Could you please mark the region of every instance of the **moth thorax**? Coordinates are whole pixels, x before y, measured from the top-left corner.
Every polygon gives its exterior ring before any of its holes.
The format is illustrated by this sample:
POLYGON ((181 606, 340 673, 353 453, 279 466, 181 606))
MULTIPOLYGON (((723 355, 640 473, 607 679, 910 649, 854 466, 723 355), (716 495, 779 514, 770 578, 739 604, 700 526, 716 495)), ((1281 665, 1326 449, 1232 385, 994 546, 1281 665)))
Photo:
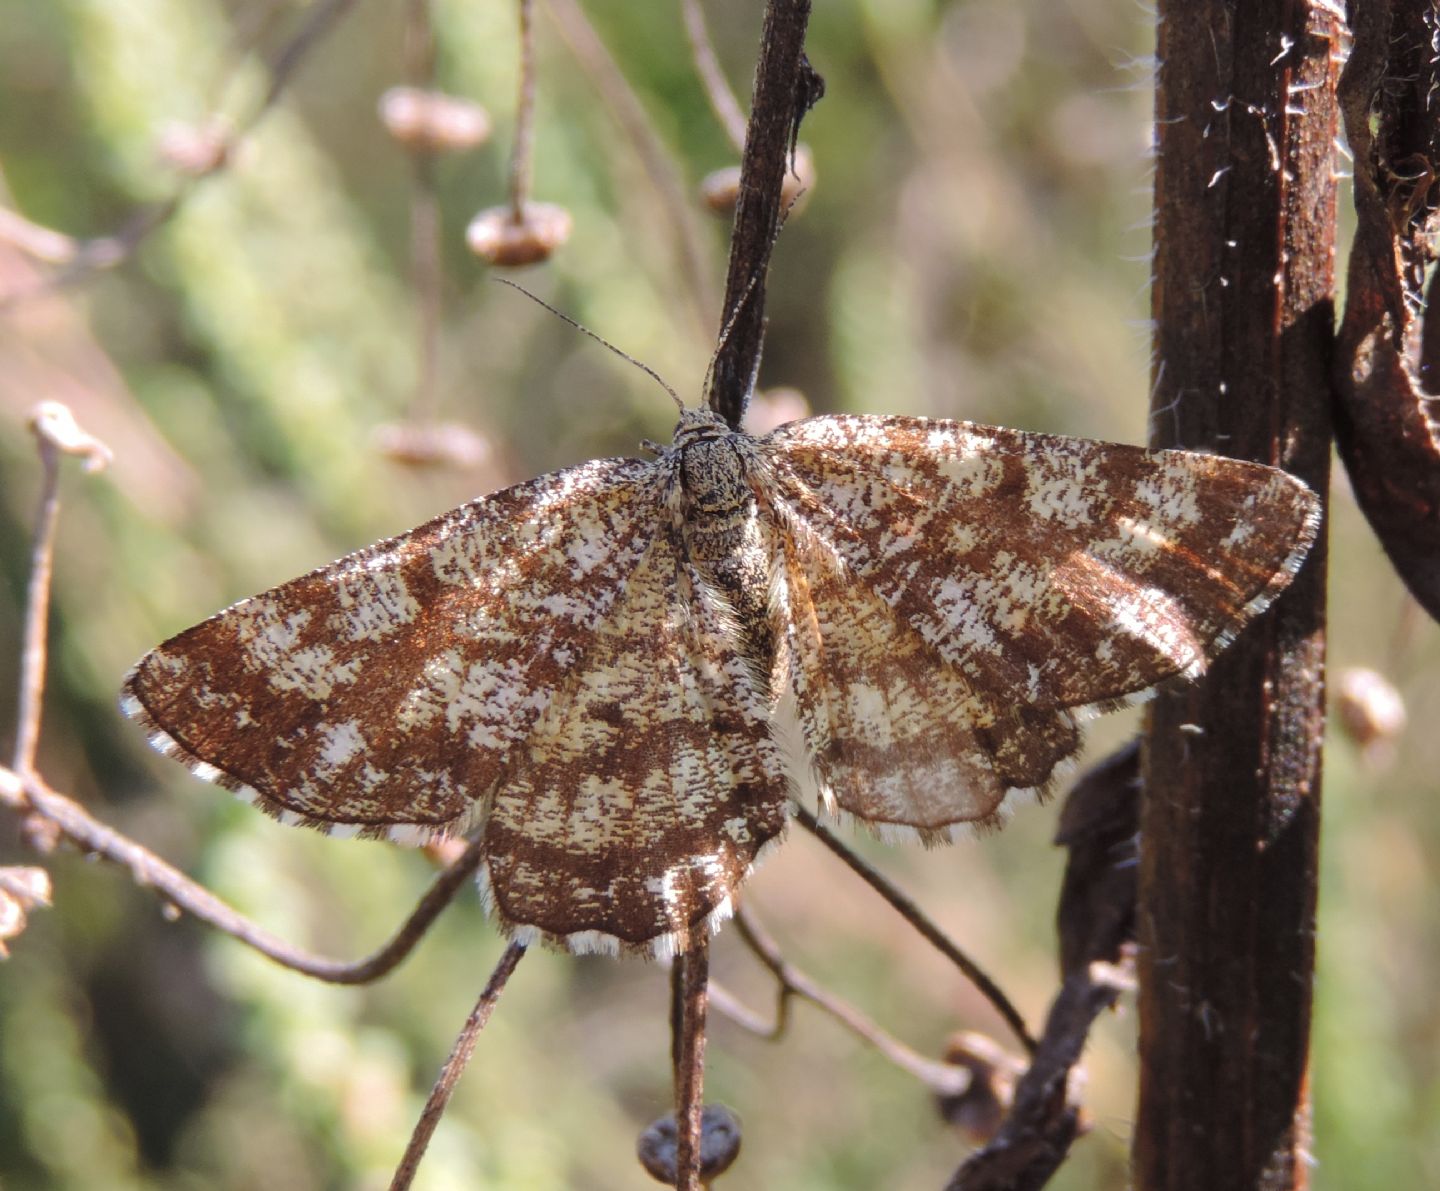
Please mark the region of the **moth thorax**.
POLYGON ((745 474, 744 464, 730 437, 703 440, 686 445, 682 450, 680 466, 683 486, 690 509, 703 517, 710 517, 741 513, 754 502, 745 474))
POLYGON ((729 433, 719 437, 698 439, 682 446, 680 467, 687 512, 683 522, 686 551, 711 591, 720 598, 734 619, 740 655, 751 672, 758 689, 769 692, 774 664, 774 638, 769 609, 769 554, 759 521, 757 501, 746 474, 745 459, 737 444, 740 437, 729 433))

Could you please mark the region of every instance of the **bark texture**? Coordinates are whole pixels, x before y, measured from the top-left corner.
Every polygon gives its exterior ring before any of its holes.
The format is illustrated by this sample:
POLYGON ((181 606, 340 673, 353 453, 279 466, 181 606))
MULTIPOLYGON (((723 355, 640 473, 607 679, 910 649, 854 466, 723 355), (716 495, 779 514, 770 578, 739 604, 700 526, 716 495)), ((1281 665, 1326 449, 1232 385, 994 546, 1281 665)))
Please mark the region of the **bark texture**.
MULTIPOLYGON (((1320 541, 1291 589, 1214 664, 1203 683, 1162 693, 1150 710, 1145 761, 1139 901, 1141 1082, 1134 1148, 1135 1185, 1145 1191, 1199 1191, 1304 1187, 1308 1133, 1307 1063, 1312 991, 1323 696, 1325 546, 1320 541)), ((1333 334, 1334 143, 1341 29, 1335 6, 1294 0, 1162 0, 1159 11, 1152 444, 1212 450, 1287 468, 1324 492, 1331 442, 1329 373, 1333 334)))

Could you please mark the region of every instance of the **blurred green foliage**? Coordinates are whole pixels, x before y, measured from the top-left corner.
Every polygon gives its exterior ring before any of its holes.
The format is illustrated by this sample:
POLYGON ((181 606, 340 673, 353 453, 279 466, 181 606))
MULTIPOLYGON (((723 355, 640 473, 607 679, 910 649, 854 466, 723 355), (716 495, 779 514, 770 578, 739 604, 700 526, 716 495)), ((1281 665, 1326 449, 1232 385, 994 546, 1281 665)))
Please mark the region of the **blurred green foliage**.
MULTIPOLYGON (((469 215, 502 200, 516 69, 515 5, 494 0, 439 0, 440 82, 497 114, 496 142, 438 167, 447 275, 441 345, 441 414, 482 434, 491 452, 478 471, 415 472, 376 451, 376 425, 401 418, 414 384, 416 315, 407 277, 409 164, 376 124, 376 97, 402 79, 403 5, 361 5, 321 43, 227 171, 202 183, 126 265, 0 313, 0 659, 14 659, 38 472, 22 418, 36 400, 61 398, 118 452, 104 477, 66 476, 42 773, 287 937, 334 955, 360 956, 396 926, 433 871, 419 854, 284 829, 153 755, 113 706, 120 675, 145 648, 221 606, 503 483, 667 435, 674 408, 646 378, 486 276, 462 245, 469 215)), ((799 386, 816 409, 917 412, 1138 441, 1145 432, 1150 17, 1139 4, 844 0, 816 7, 810 53, 829 90, 805 126, 820 181, 782 238, 771 277, 765 384, 799 386)), ((501 946, 471 898, 451 910, 409 964, 373 989, 332 989, 290 974, 189 923, 172 923, 118 872, 56 855, 57 906, 36 916, 0 974, 0 1181, 6 1189, 383 1187, 435 1072, 501 946)), ((1440 1186, 1439 898, 1440 739, 1417 731, 1381 767, 1341 739, 1329 753, 1315 1060, 1317 1188, 1440 1186)), ((293 32, 307 5, 209 0, 0 0, 0 157, 10 204, 36 222, 77 236, 104 235, 179 185, 155 150, 164 127, 251 108, 268 82, 260 59, 293 32)), ((529 956, 487 1030, 419 1181, 425 1189, 645 1186, 632 1154, 636 1132, 669 1105, 666 975, 652 964, 529 956)), ((697 396, 715 329, 694 316, 691 293, 716 302, 727 227, 696 210, 668 211, 591 80, 541 7, 537 197, 571 209, 574 240, 524 282, 697 396), (679 218, 697 229, 709 279, 687 276, 672 229, 679 218)), ((708 1091, 744 1117, 744 1154, 724 1185, 803 1189, 937 1187, 964 1153, 913 1082, 804 1007, 783 1045, 765 1045, 720 1022, 712 1034, 708 1091)), ((961 979, 812 843, 797 836, 754 878, 750 900, 799 963, 930 1054, 954 1028, 1001 1029, 961 979)), ((963 940, 1037 1021, 1055 984, 1050 922, 1060 872, 1050 808, 1021 807, 1006 832, 935 853, 860 844, 963 940)), ((591 2, 589 12, 687 188, 734 158, 697 85, 675 6, 591 2)), ((1378 664, 1399 681, 1416 724, 1440 711, 1434 630, 1402 619, 1400 591, 1342 491, 1335 514, 1333 665, 1378 664)), ((1101 1025, 1087 1058, 1096 1131, 1077 1147, 1056 1188, 1121 1187, 1134 1093, 1130 1010, 1101 1025)), ((720 56, 744 97, 762 5, 709 5, 720 56)), ((726 933, 717 946, 716 976, 765 1006, 768 983, 726 933)), ((0 290, 34 284, 37 264, 0 242, 0 290)), ((0 725, 13 724, 12 666, 0 673, 0 725)), ((5 822, 0 863, 28 856, 5 822)), ((1123 736, 1124 721, 1099 725, 1094 749, 1123 736)))

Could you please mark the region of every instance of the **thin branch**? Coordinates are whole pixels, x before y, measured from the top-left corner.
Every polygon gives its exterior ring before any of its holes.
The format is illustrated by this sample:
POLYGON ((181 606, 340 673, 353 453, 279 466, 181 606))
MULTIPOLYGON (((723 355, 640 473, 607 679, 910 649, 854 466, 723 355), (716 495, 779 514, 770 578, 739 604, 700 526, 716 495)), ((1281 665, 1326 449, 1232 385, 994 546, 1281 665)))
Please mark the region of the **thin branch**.
POLYGON ((675 1074, 676 1164, 676 1191, 701 1191, 701 1121, 703 1105, 703 1069, 706 1038, 706 1016, 709 962, 709 935, 702 928, 688 950, 678 956, 672 970, 672 1056, 675 1074))
POLYGON ((79 250, 79 242, 76 238, 27 219, 12 209, 0 207, 0 242, 7 243, 29 256, 44 263, 58 265, 68 264, 74 260, 79 250))
POLYGON ((270 84, 261 103, 246 123, 247 130, 279 100, 297 72, 304 59, 339 23, 340 19, 355 7, 356 0, 321 0, 306 15, 301 27, 290 41, 281 47, 269 66, 270 84))
POLYGON ((519 83, 513 144, 509 168, 509 197, 513 220, 516 224, 523 222, 532 187, 533 175, 534 120, 536 92, 536 69, 534 51, 533 0, 519 0, 519 34, 520 38, 519 83))
POLYGON ((390 1191, 407 1191, 458 1081, 473 1054, 478 1037, 488 1021, 505 986, 526 950, 524 942, 512 941, 505 951, 460 1032, 422 1111, 420 1118, 390 1184, 390 1191))
MULTIPOLYGON (((64 266, 38 282, 0 297, 0 312, 51 290, 79 283, 95 273, 115 268, 128 260, 151 235, 177 214, 199 182, 224 170, 233 158, 235 147, 250 133, 282 96, 307 54, 338 24, 339 19, 354 7, 356 0, 324 0, 309 13, 300 29, 269 63, 270 83, 261 102, 217 143, 209 167, 181 182, 171 196, 157 203, 144 206, 128 216, 116 232, 92 238, 73 237, 33 223, 9 212, 0 222, 0 237, 42 260, 64 266)), ((205 126, 215 127, 213 119, 205 126)))
POLYGON ((1054 1001, 1034 1060, 1016 1085, 1013 1103, 994 1138, 964 1162, 946 1187, 946 1191, 1040 1191, 1062 1163, 1083 1124, 1071 1074, 1085 1046, 1091 1024, 1131 985, 1125 971, 1099 962, 1068 975, 1054 1001))
POLYGON ((782 183, 802 117, 823 92, 823 82, 810 67, 803 48, 810 11, 810 0, 768 0, 742 163, 721 323, 727 330, 712 362, 707 404, 734 426, 738 427, 758 373, 764 334, 765 280, 782 213, 782 183))
POLYGON ((681 0, 681 7, 696 69, 704 86, 713 111, 737 151, 743 148, 746 134, 746 119, 718 61, 707 27, 700 0, 681 0))
POLYGON ((391 940, 366 959, 348 963, 314 955, 288 943, 253 922, 148 849, 91 816, 76 802, 50 789, 38 778, 0 768, 0 801, 20 801, 88 855, 98 856, 128 869, 137 885, 156 889, 167 903, 245 944, 280 965, 329 983, 352 985, 372 982, 395 968, 410 953, 431 924, 478 867, 482 852, 481 840, 473 841, 453 864, 442 871, 391 940))
POLYGON ((650 117, 582 8, 575 0, 549 0, 549 6, 558 31, 600 94, 635 153, 657 193, 661 218, 671 226, 685 282, 685 292, 707 335, 716 317, 713 300, 710 296, 713 286, 712 272, 692 214, 693 205, 669 153, 656 134, 650 117))
POLYGON ((1028 1053, 1033 1055, 1037 1045, 1022 1016, 998 985, 904 893, 818 822, 814 815, 798 804, 792 804, 792 816, 878 893, 919 933, 960 969, 1002 1017, 1028 1053))
POLYGON ((745 908, 737 908, 734 923, 742 939, 774 976, 778 984, 775 1022, 771 1027, 728 992, 712 982, 711 997, 716 1009, 764 1038, 779 1039, 788 1024, 790 999, 796 996, 815 1005, 885 1057, 891 1063, 920 1080, 934 1095, 953 1096, 966 1091, 972 1079, 968 1070, 926 1058, 885 1031, 853 1006, 836 996, 785 959, 777 943, 745 908))
MULTIPOLYGON (((424 143, 412 146, 410 212, 411 283, 417 310, 417 373, 411 406, 411 418, 430 425, 435 421, 443 272, 439 207, 435 179, 434 150, 424 143)), ((405 39, 408 83, 427 92, 434 87, 436 51, 429 0, 408 0, 405 39)))
POLYGON ((55 537, 59 511, 59 480, 61 456, 68 454, 84 458, 86 471, 95 472, 106 466, 112 457, 108 447, 79 427, 69 409, 58 402, 41 402, 30 415, 29 426, 36 437, 37 451, 42 467, 42 485, 32 537, 31 560, 20 660, 17 722, 13 767, 17 775, 31 775, 40 731, 47 658, 48 619, 55 537))
POLYGON ((32 538, 30 572, 21 649, 17 725, 12 768, 21 775, 32 772, 39 732, 46 669, 48 612, 53 565, 53 549, 59 509, 59 449, 43 434, 37 434, 38 448, 43 474, 41 498, 37 509, 32 538))
POLYGON ((736 994, 726 986, 712 979, 709 986, 710 1007, 748 1033, 767 1041, 778 1041, 788 1029, 790 997, 783 985, 777 990, 776 1018, 772 1023, 759 1012, 751 1008, 736 994))

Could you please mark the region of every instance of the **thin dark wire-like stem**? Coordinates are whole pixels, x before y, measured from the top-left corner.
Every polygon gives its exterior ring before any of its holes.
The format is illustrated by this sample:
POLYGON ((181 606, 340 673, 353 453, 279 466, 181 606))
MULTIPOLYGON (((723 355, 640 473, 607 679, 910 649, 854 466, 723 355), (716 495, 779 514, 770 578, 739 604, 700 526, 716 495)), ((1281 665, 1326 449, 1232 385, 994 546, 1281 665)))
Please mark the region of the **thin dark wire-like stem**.
POLYGON ((411 224, 411 276, 417 311, 417 372, 411 404, 411 416, 414 421, 429 424, 437 420, 436 395, 439 364, 439 339, 441 319, 443 268, 440 247, 440 216, 434 178, 434 159, 430 154, 417 152, 412 157, 411 224))
POLYGON ((731 994, 712 983, 711 994, 715 1007, 747 1028, 762 1027, 754 1031, 773 1040, 782 1034, 789 1020, 788 1006, 792 996, 808 1001, 833 1017, 864 1042, 872 1046, 890 1062, 920 1080, 933 1093, 944 1096, 958 1095, 968 1089, 973 1077, 968 1070, 926 1058, 882 1029, 853 1006, 831 993, 785 958, 778 945, 745 908, 737 908, 734 921, 741 938, 778 981, 775 1024, 767 1029, 758 1016, 741 1005, 742 1016, 732 1012, 737 1004, 731 994))
POLYGON ((305 57, 329 33, 337 26, 341 18, 354 8, 357 0, 323 0, 307 12, 304 22, 293 38, 283 46, 269 64, 270 84, 260 105, 254 114, 255 118, 274 105, 288 86, 305 57))
POLYGON ((706 1037, 706 1016, 709 962, 709 937, 702 927, 698 936, 687 951, 678 956, 672 970, 672 1054, 675 1066, 676 1172, 676 1191, 700 1191, 701 1121, 703 1102, 703 1068, 706 1037))
POLYGON ((737 151, 743 148, 746 132, 746 118, 718 62, 699 0, 681 0, 681 8, 695 64, 715 115, 737 151))
POLYGON ((42 781, 0 767, 0 799, 20 801, 88 855, 98 856, 127 868, 138 886, 154 888, 167 903, 245 944, 280 965, 329 983, 352 985, 370 983, 392 970, 411 952, 433 922, 477 868, 482 854, 481 840, 473 841, 455 862, 442 871, 391 940, 365 960, 347 963, 313 955, 288 943, 259 926, 143 846, 92 817, 74 801, 48 788, 42 781))
POLYGON ((517 224, 523 220, 532 187, 535 101, 536 95, 536 68, 534 51, 533 0, 519 0, 519 35, 520 39, 519 80, 514 137, 509 168, 509 196, 513 219, 517 224))
POLYGON ((420 1163, 458 1081, 473 1054, 478 1037, 489 1019, 501 993, 526 950, 525 943, 514 941, 506 949, 460 1032, 428 1098, 418 1122, 390 1184, 390 1191, 406 1191, 411 1185, 420 1163))
POLYGON ((796 804, 791 806, 793 817, 887 901, 911 926, 961 970, 1006 1022, 1028 1053, 1033 1055, 1037 1045, 1022 1016, 998 985, 902 891, 850 849, 803 807, 796 804))

